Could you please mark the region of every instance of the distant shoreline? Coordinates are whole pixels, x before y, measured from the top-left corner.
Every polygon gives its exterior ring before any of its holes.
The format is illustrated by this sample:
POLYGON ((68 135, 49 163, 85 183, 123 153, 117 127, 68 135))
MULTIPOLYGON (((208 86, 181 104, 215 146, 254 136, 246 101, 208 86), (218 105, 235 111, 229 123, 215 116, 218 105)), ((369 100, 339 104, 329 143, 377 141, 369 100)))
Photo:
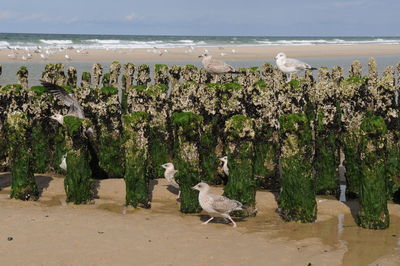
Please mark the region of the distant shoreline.
POLYGON ((23 56, 26 57, 28 52, 24 50, 12 50, 6 49, 0 50, 0 63, 21 62, 93 62, 116 61, 157 61, 161 63, 164 61, 195 61, 199 60, 198 56, 206 51, 216 58, 224 60, 272 60, 277 53, 284 52, 290 57, 303 58, 346 57, 379 56, 399 56, 400 60, 400 44, 358 44, 346 45, 320 44, 318 45, 280 46, 226 46, 204 47, 196 47, 192 49, 184 48, 158 48, 148 49, 144 48, 128 49, 124 48, 118 49, 86 49, 87 54, 78 53, 78 49, 53 50, 51 54, 45 54, 48 58, 44 61, 40 56, 40 54, 29 51, 32 55, 31 59, 23 60, 23 56), (15 53, 15 59, 9 55, 15 53), (64 56, 68 54, 69 60, 64 56))

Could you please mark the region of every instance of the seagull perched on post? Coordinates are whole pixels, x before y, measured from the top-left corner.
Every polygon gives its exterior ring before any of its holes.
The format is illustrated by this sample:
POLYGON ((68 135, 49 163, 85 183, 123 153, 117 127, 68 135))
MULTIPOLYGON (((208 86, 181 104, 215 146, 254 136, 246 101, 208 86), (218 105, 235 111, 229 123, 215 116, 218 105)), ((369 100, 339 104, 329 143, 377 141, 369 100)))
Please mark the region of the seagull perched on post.
POLYGON ((227 73, 241 73, 236 71, 234 67, 231 66, 220 60, 213 59, 211 55, 209 55, 206 53, 203 54, 198 57, 203 59, 201 60, 202 64, 206 71, 211 74, 218 75, 224 74, 227 73))
POLYGON ((308 64, 299 60, 291 58, 287 58, 286 54, 285 54, 281 52, 277 54, 278 55, 274 58, 276 61, 276 63, 279 69, 284 73, 289 75, 287 82, 290 82, 292 74, 300 71, 309 70, 316 70, 317 68, 312 67, 308 64))
POLYGON ((175 170, 174 167, 173 163, 166 163, 162 165, 161 165, 165 170, 164 175, 165 179, 174 187, 179 190, 177 198, 177 200, 180 196, 181 192, 179 189, 179 185, 174 178, 174 176, 178 170, 175 170))
MULTIPOLYGON (((229 214, 231 212, 237 210, 242 210, 242 204, 238 201, 229 199, 229 198, 220 195, 216 195, 209 192, 210 186, 202 181, 195 186, 191 188, 199 191, 199 203, 203 210, 211 214, 218 214, 225 218, 229 219, 233 223, 233 227, 237 226, 229 214)), ((206 224, 211 221, 215 217, 211 217, 211 218, 202 224, 206 224)))

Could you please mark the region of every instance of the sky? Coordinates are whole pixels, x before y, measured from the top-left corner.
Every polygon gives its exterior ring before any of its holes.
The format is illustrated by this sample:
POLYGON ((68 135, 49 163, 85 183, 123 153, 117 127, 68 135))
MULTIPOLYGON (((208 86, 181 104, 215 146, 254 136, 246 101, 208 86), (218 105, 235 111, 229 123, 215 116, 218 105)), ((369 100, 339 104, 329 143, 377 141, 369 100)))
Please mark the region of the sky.
POLYGON ((106 0, 31 0, 13 1, 0 0, 0 32, 35 33, 101 34, 153 35, 246 36, 400 36, 400 0, 280 0, 276 1, 264 0, 164 0, 106 0))

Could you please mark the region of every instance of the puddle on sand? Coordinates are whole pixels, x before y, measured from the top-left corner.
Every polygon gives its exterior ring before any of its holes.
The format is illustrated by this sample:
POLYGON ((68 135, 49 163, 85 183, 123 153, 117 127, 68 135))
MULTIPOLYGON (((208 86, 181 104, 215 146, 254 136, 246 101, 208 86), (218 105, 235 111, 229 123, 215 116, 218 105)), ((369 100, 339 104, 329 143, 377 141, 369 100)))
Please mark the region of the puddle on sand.
POLYGON ((391 223, 389 228, 385 230, 370 230, 358 227, 355 222, 352 214, 341 214, 326 220, 314 223, 307 223, 285 222, 281 220, 278 214, 273 210, 265 214, 252 218, 247 218, 245 222, 240 224, 247 229, 249 233, 267 233, 269 238, 273 237, 294 240, 300 240, 308 238, 317 238, 321 239, 322 243, 333 247, 337 247, 341 243, 347 246, 348 251, 344 254, 343 265, 368 265, 383 256, 391 254, 394 252, 400 252, 400 219, 396 216, 391 216, 391 223))

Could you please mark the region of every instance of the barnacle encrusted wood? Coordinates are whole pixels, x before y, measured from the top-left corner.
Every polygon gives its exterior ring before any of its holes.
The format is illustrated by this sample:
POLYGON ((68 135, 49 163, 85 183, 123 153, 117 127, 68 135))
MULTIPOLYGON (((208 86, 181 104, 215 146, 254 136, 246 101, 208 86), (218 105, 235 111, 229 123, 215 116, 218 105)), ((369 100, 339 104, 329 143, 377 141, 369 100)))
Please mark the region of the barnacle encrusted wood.
POLYGON ((149 164, 148 156, 149 158, 148 149, 149 125, 148 121, 149 117, 147 113, 143 112, 135 112, 123 116, 124 143, 125 157, 125 171, 124 178, 126 186, 126 205, 130 205, 134 207, 141 207, 148 208, 150 207, 149 194, 149 171, 148 162, 149 164))

